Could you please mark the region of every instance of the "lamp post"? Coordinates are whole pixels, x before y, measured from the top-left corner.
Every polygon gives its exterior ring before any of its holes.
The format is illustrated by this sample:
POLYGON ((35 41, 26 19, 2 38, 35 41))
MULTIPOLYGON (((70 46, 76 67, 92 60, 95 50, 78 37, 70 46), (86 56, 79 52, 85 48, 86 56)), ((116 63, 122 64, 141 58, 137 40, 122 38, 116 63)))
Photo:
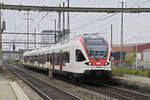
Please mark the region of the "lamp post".
POLYGON ((136 68, 134 69, 137 69, 137 59, 138 61, 137 56, 137 37, 136 39, 136 68))
POLYGON ((137 69, 138 59, 137 55, 138 51, 137 38, 139 37, 137 36, 132 37, 136 39, 136 64, 135 69, 137 69))

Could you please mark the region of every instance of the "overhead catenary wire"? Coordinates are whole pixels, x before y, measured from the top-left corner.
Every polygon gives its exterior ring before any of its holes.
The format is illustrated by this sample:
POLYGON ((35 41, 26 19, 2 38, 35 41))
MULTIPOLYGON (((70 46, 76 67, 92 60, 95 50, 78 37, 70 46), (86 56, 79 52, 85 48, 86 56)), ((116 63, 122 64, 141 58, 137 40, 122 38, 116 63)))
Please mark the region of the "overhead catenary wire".
POLYGON ((77 30, 81 28, 83 28, 89 26, 93 24, 95 24, 100 21, 102 21, 115 15, 113 14, 114 15, 105 16, 107 15, 103 15, 100 17, 106 16, 106 17, 99 19, 96 18, 96 21, 95 18, 93 22, 93 20, 91 20, 88 22, 84 24, 73 29, 71 30, 77 30))

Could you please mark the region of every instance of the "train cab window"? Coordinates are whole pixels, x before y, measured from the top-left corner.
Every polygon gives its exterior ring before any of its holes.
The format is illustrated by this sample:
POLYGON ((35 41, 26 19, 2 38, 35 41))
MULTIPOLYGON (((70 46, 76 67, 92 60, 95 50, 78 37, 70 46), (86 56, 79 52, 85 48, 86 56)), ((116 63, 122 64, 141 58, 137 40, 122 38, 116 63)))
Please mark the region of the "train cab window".
POLYGON ((77 49, 76 52, 76 60, 77 62, 81 62, 86 60, 83 54, 80 50, 77 49))

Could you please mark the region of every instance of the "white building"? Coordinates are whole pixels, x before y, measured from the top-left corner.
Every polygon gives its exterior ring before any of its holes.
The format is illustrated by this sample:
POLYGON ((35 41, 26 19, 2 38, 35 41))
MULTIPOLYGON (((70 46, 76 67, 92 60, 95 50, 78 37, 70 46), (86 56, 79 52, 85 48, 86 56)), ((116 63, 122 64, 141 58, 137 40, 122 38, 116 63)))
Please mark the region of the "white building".
POLYGON ((41 47, 45 47, 51 44, 51 43, 55 43, 55 34, 54 36, 55 32, 54 30, 43 30, 42 33, 43 35, 41 37, 41 44, 42 42, 41 47))

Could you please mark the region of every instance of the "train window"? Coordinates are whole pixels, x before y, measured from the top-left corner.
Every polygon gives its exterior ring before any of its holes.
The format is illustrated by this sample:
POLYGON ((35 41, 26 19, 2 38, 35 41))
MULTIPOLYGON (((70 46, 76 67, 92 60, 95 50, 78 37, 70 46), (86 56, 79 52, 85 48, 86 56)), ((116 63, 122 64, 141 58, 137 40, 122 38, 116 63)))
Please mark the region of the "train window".
POLYGON ((77 49, 76 52, 76 60, 77 62, 81 62, 86 60, 83 54, 80 50, 77 49))
POLYGON ((53 54, 50 54, 50 63, 52 66, 53 58, 53 54))
POLYGON ((47 60, 49 63, 50 59, 50 54, 47 54, 47 60))
POLYGON ((44 63, 45 58, 43 53, 42 58, 42 63, 44 63))
POLYGON ((70 54, 67 52, 65 52, 63 56, 64 56, 64 63, 70 63, 70 54))
POLYGON ((40 55, 38 55, 38 61, 40 64, 40 55))
POLYGON ((36 61, 38 61, 38 56, 36 54, 36 61))
POLYGON ((55 55, 55 65, 59 65, 60 59, 59 54, 57 52, 55 55))
POLYGON ((47 54, 44 54, 44 62, 48 61, 47 60, 47 54))

